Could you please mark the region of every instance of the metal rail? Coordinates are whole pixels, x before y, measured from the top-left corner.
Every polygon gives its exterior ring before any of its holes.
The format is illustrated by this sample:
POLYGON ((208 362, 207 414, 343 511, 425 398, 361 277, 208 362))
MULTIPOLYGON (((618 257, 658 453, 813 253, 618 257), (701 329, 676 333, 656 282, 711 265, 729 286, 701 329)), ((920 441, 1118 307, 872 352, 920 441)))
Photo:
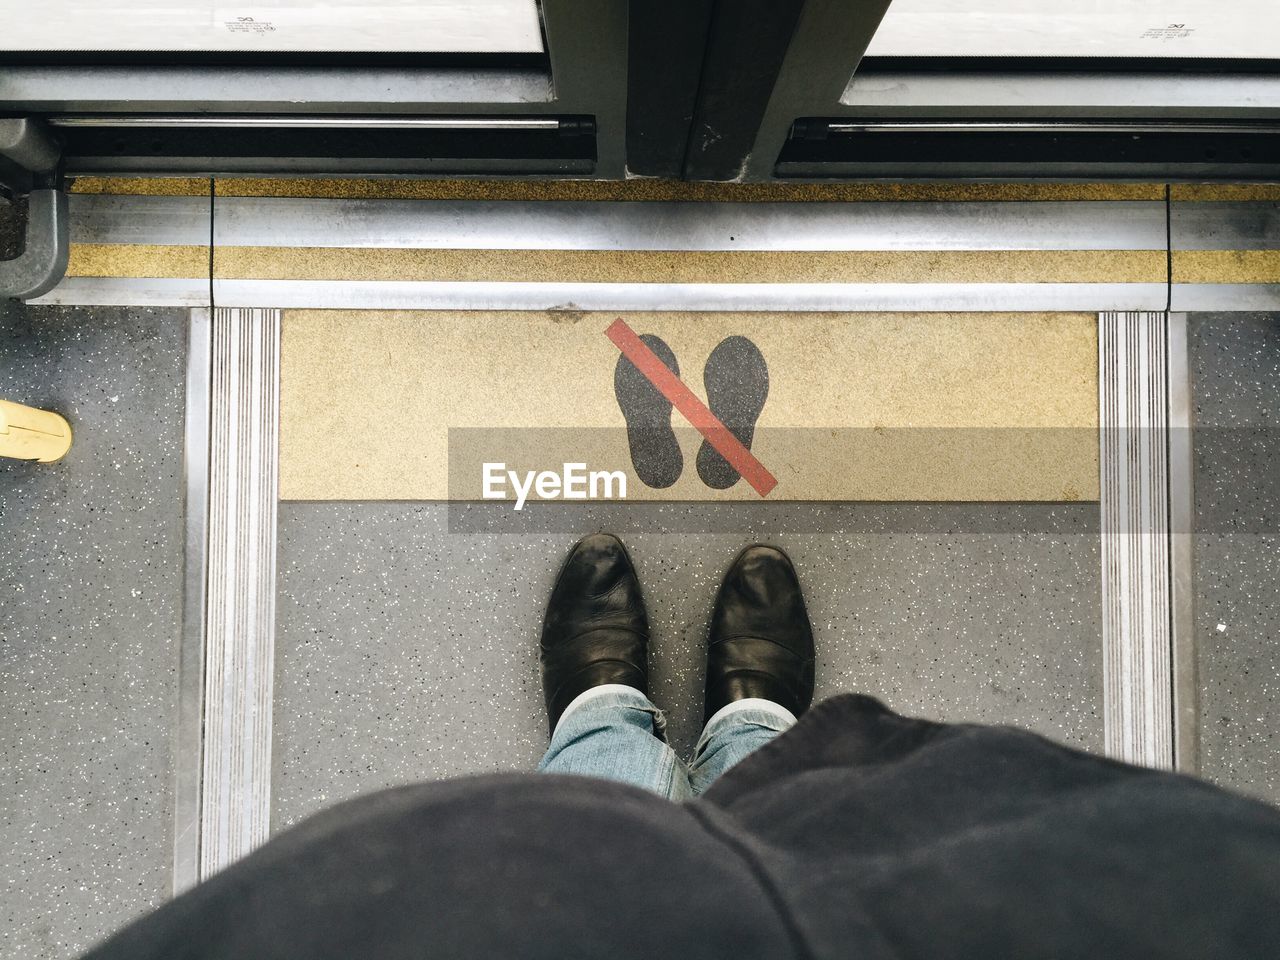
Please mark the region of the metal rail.
POLYGON ((326 129, 330 128, 381 129, 431 129, 460 130, 531 129, 554 130, 560 127, 561 121, 554 118, 487 117, 323 116, 225 114, 221 115, 144 115, 95 114, 50 116, 46 122, 55 127, 115 128, 120 127, 180 128, 240 128, 245 127, 326 129))

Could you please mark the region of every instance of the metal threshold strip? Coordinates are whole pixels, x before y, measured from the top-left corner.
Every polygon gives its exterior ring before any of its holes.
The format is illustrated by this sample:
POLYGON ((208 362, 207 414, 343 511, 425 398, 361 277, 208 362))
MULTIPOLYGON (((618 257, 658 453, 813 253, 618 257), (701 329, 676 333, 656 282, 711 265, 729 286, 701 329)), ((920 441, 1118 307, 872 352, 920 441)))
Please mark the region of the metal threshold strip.
POLYGON ((555 130, 560 128, 562 122, 556 118, 405 116, 374 117, 370 116, 224 115, 93 115, 54 116, 47 119, 48 124, 57 127, 72 127, 231 128, 245 127, 326 129, 333 128, 375 129, 514 130, 524 129, 555 130))
POLYGON ((1280 123, 1211 123, 1188 121, 1091 122, 1086 120, 1038 121, 1003 120, 995 121, 964 121, 903 120, 899 121, 835 122, 827 124, 827 131, 838 134, 915 133, 953 134, 958 133, 1066 133, 1129 134, 1138 135, 1161 134, 1238 134, 1271 135, 1280 134, 1280 123))
POLYGON ((1274 268, 1278 203, 1174 202, 1171 211, 1159 200, 719 203, 236 197, 180 196, 116 196, 71 195, 71 259, 67 277, 39 303, 205 306, 212 291, 221 306, 323 307, 415 309, 991 310, 1085 310, 1274 309, 1280 299, 1274 268), (1174 283, 1168 275, 1170 239, 1174 283))

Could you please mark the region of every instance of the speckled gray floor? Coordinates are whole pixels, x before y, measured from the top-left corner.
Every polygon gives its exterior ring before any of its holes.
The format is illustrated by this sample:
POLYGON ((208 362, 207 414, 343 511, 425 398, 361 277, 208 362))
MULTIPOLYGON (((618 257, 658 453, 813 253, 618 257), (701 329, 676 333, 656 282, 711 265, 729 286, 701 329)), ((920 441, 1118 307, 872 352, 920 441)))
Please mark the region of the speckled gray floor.
POLYGON ((11 259, 20 255, 23 244, 23 232, 25 228, 26 199, 13 203, 0 198, 0 259, 11 259))
POLYGON ((77 438, 67 460, 47 466, 0 461, 0 808, 0 956, 26 960, 71 957, 168 894, 171 862, 171 742, 174 714, 176 647, 181 608, 183 372, 185 349, 185 310, 22 308, 0 305, 0 397, 60 411, 71 421, 77 438))
POLYGON ((1192 316, 1188 336, 1193 377, 1196 534, 1194 545, 1196 642, 1198 649, 1201 708, 1201 769, 1206 778, 1280 804, 1280 317, 1238 314, 1192 316))
MULTIPOLYGON (((1100 598, 1096 504, 1037 506, 716 505, 634 505, 628 529, 643 529, 636 517, 652 516, 658 532, 624 533, 646 593, 653 630, 654 699, 670 713, 673 743, 687 751, 698 731, 705 621, 723 570, 741 546, 758 539, 788 548, 799 568, 818 638, 820 696, 846 690, 870 691, 900 710, 939 718, 1020 724, 1066 742, 1101 749, 1100 598)), ((562 556, 576 537, 566 532, 496 535, 449 532, 446 508, 436 504, 382 503, 281 503, 275 724, 274 825, 278 829, 332 802, 393 783, 532 766, 546 746, 535 653, 543 606, 562 556)), ((567 504, 578 532, 617 526, 606 509, 567 504)))

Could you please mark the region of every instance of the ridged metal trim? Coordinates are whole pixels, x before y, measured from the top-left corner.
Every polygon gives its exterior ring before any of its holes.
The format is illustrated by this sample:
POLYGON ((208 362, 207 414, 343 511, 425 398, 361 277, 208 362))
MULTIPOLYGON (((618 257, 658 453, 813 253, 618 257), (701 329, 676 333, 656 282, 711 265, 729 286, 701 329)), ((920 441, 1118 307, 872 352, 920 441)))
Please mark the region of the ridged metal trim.
POLYGON ((1092 284, 1088 283, 969 283, 957 284, 903 283, 700 284, 300 280, 214 280, 214 294, 219 304, 242 306, 268 304, 281 308, 388 309, 589 310, 818 311, 1096 311, 1107 309, 1161 309, 1169 295, 1165 283, 1092 284))
MULTIPOLYGON (((700 309, 711 310, 762 309, 826 310, 880 309, 889 310, 1049 310, 1158 309, 1164 307, 1170 291, 1165 284, 849 284, 777 285, 737 285, 736 292, 713 285, 619 284, 504 284, 421 282, 216 280, 218 302, 238 307, 270 302, 281 307, 316 307, 434 309, 464 308, 519 309, 556 309, 570 301, 582 303, 581 309, 700 309)), ((110 278, 68 277, 51 292, 28 302, 33 304, 203 307, 209 305, 209 278, 110 278)), ((1172 308, 1181 312, 1280 310, 1280 284, 1173 284, 1172 308)))
POLYGON ((210 239, 210 202, 208 196, 121 196, 72 193, 68 196, 72 243, 170 245, 207 245, 210 239))
POLYGON ((173 891, 179 893, 195 884, 199 876, 199 849, 201 806, 200 793, 204 707, 204 683, 209 443, 210 311, 202 308, 190 310, 188 325, 184 447, 185 519, 183 617, 178 669, 178 715, 175 733, 173 891))
POLYGON ((207 275, 201 277, 181 278, 66 277, 51 292, 27 302, 36 305, 149 306, 207 307, 209 303, 209 279, 207 275))
POLYGON ((1174 748, 1175 767, 1180 771, 1195 775, 1199 770, 1199 684, 1194 617, 1194 484, 1192 388, 1188 349, 1188 317, 1175 312, 1168 317, 1169 466, 1170 557, 1174 748))
MULTIPOLYGON (((235 307, 269 303, 280 307, 426 309, 693 309, 716 310, 761 309, 824 310, 1048 310, 1161 309, 1170 294, 1165 284, 832 284, 795 285, 549 284, 350 281, 294 281, 216 280, 218 302, 235 307)), ((28 301, 33 304, 203 307, 209 304, 208 277, 174 279, 68 277, 47 295, 28 301)), ((1181 311, 1264 311, 1280 309, 1280 284, 1173 284, 1172 308, 1181 311)))
POLYGON ((277 310, 217 308, 212 314, 210 455, 204 745, 201 815, 200 878, 206 878, 266 841, 269 831, 274 642, 280 314, 277 310))
POLYGON ((867 251, 941 250, 1163 250, 1166 245, 1166 210, 1163 202, 1138 201, 986 202, 771 202, 453 201, 219 197, 216 202, 215 243, 220 246, 395 248, 420 249, 867 251))
POLYGON ((1170 211, 1170 238, 1173 250, 1273 250, 1280 246, 1280 203, 1264 201, 1181 201, 1172 203, 1170 211))
POLYGON ((1174 282, 1171 288, 1171 309, 1180 312, 1213 312, 1222 311, 1245 312, 1266 312, 1280 310, 1280 282, 1268 284, 1182 284, 1174 282))
POLYGON ((835 134, 858 133, 1064 133, 1116 133, 1140 135, 1175 133, 1222 134, 1253 133, 1275 134, 1280 132, 1273 126, 1260 127, 1250 123, 1208 123, 1196 120, 1170 121, 1137 120, 1117 122, 1071 120, 1031 121, 1011 119, 1003 121, 966 120, 856 121, 827 123, 827 130, 835 134))
POLYGON ((79 127, 108 128, 135 127, 168 128, 238 128, 381 129, 443 129, 447 130, 542 129, 559 129, 560 121, 555 118, 516 117, 376 116, 315 116, 275 114, 238 114, 222 115, 200 114, 164 115, 94 114, 90 115, 66 115, 50 117, 47 122, 53 127, 79 127))
POLYGON ((1166 314, 1157 312, 1105 312, 1099 317, 1099 388, 1104 707, 1104 739, 1106 752, 1117 759, 1158 768, 1172 768, 1174 761, 1170 554, 1169 549, 1168 347, 1166 314))

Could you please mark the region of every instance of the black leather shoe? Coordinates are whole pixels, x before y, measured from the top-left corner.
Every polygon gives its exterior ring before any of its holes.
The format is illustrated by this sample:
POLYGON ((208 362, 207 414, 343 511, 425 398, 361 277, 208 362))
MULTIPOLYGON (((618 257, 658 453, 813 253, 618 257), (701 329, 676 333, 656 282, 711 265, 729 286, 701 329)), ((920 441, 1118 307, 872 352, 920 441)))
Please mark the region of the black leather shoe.
POLYGON ((814 690, 814 647, 813 636, 796 571, 786 554, 773 547, 754 545, 741 552, 727 572, 716 599, 710 627, 705 704, 706 720, 731 701, 747 698, 762 698, 779 704, 798 716, 810 706, 814 690))
POLYGON ((556 580, 544 619, 540 650, 541 674, 551 729, 571 701, 585 690, 606 683, 626 684, 648 694, 647 652, 649 627, 638 581, 626 549, 617 538, 607 534, 595 534, 584 538, 572 548, 556 580))

